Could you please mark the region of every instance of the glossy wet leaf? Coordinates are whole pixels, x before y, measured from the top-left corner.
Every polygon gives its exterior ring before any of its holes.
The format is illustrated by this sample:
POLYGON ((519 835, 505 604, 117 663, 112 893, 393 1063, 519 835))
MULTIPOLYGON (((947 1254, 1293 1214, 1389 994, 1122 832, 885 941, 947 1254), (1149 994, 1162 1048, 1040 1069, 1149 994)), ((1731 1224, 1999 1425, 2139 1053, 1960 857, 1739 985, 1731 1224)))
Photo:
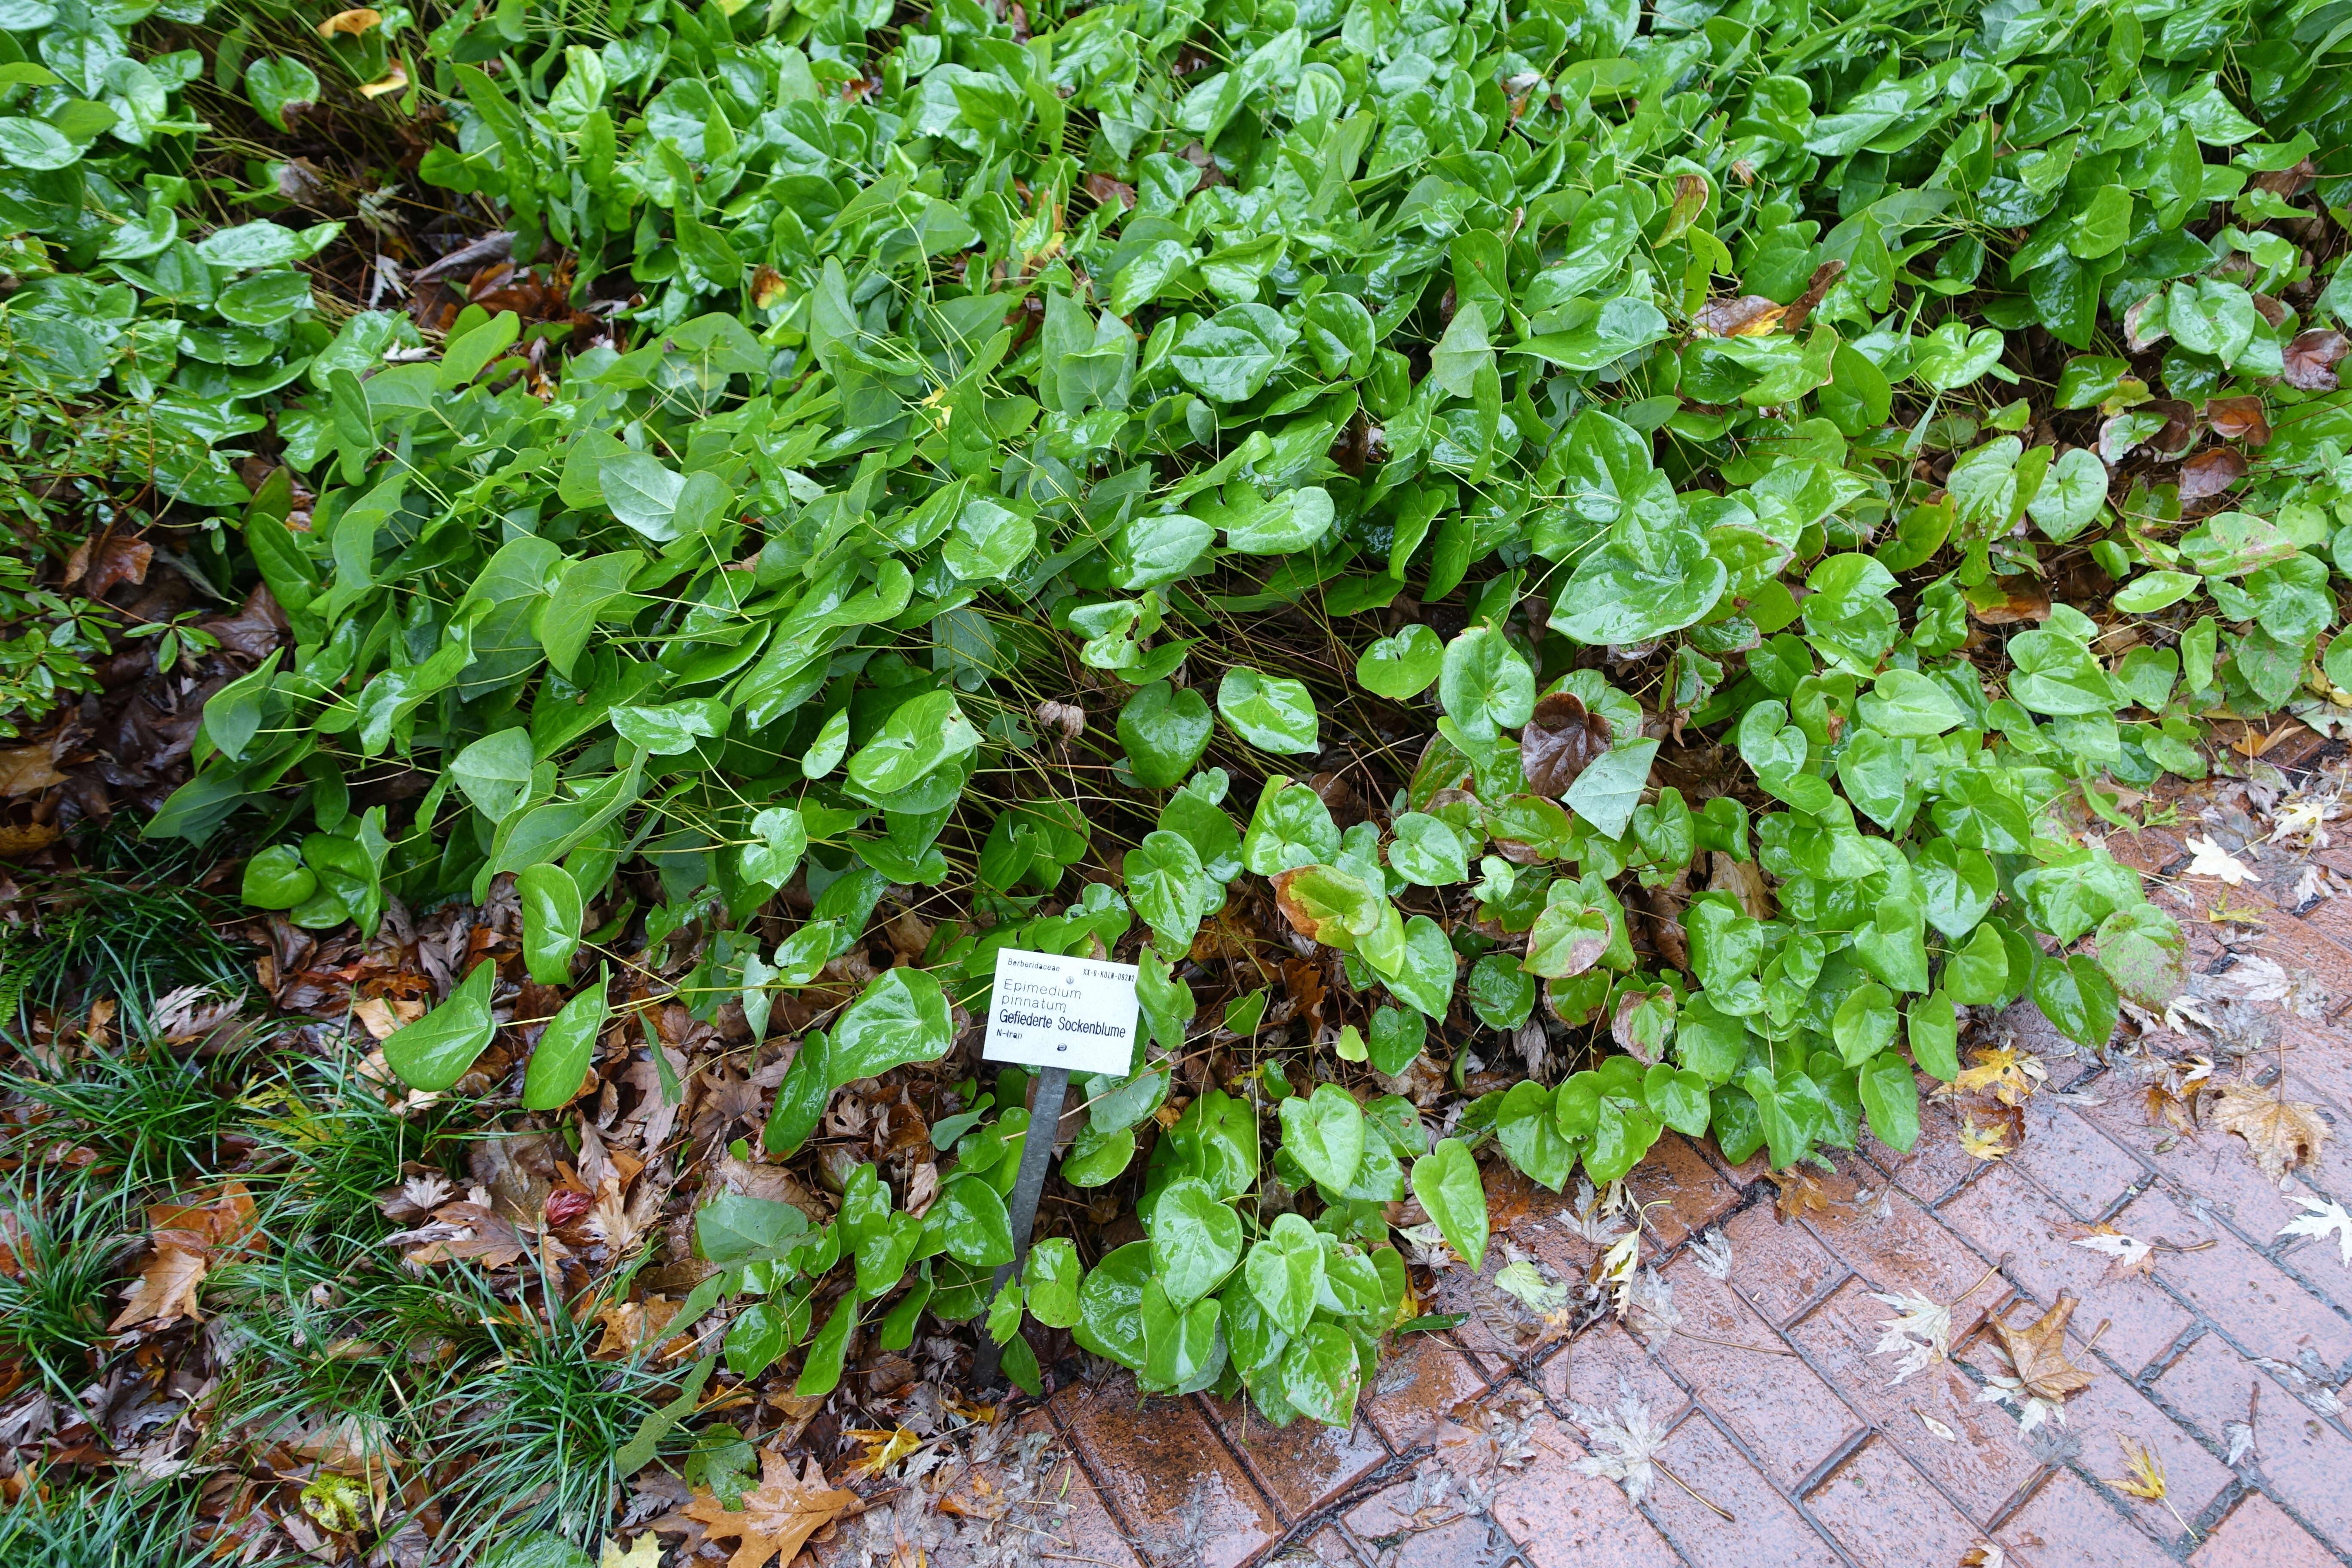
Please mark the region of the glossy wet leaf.
POLYGON ((382 1044, 386 1063, 413 1089, 433 1091, 446 1090, 455 1085, 490 1042, 495 1026, 489 1009, 496 973, 496 963, 478 962, 450 994, 425 1016, 387 1036, 382 1044))

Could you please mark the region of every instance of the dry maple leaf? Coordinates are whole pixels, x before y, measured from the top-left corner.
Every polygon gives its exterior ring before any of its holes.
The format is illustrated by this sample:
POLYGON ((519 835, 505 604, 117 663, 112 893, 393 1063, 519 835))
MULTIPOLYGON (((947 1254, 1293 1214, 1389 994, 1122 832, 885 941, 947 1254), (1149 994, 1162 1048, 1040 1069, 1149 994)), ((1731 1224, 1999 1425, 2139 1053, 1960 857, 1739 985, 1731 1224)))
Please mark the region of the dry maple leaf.
POLYGON ((1811 1173, 1801 1170, 1786 1172, 1767 1173, 1778 1189, 1775 1215, 1781 1223, 1801 1217, 1808 1212, 1832 1212, 1833 1199, 1811 1173))
POLYGON ((2089 1233, 2074 1239, 2074 1245, 2104 1255, 2110 1259, 2106 1277, 2118 1279, 2133 1275, 2147 1276, 2152 1268, 2153 1247, 2151 1244, 2116 1230, 2111 1226, 2101 1225, 2092 1228, 2089 1233))
POLYGON ((1981 1162, 1990 1163, 2003 1158, 2011 1150, 2005 1140, 2005 1129, 1998 1124, 1980 1125, 1972 1115, 1968 1115, 1957 1133, 1958 1142, 1968 1156, 1981 1162))
POLYGON ((1575 1468, 1588 1476, 1619 1482, 1634 1503, 1642 1502, 1654 1481, 1657 1453, 1669 1436, 1638 1395, 1621 1380, 1619 1402, 1610 1409, 1570 1404, 1570 1415, 1584 1430, 1588 1445, 1599 1451, 1574 1462, 1575 1468))
POLYGON ((2352 1268, 2352 1215, 2339 1203, 2301 1194, 2293 1195, 2293 1200, 2308 1212, 2289 1221, 2276 1233, 2279 1237, 2296 1236, 2314 1237, 2325 1242, 2332 1233, 2336 1239, 2343 1262, 2352 1268))
POLYGON ((869 1477, 879 1476, 892 1465, 920 1448, 924 1441, 920 1435, 903 1426, 889 1429, 848 1429, 843 1436, 864 1444, 866 1451, 859 1460, 849 1468, 848 1474, 869 1477))
POLYGON ((2064 1397, 2092 1383, 2095 1373, 2072 1364, 2066 1355, 2065 1327, 2078 1302, 2073 1295, 2062 1294, 2053 1306, 2034 1322, 2022 1328, 2013 1327, 1997 1316, 1988 1320, 2012 1369, 2012 1377, 1991 1377, 1979 1398, 2012 1399, 2021 1404, 2020 1427, 2029 1431, 2046 1415, 2055 1414, 2063 1421, 2064 1397))
POLYGON ((2167 1473, 2161 1457, 2149 1445, 2117 1435, 2117 1441, 2126 1459, 2127 1475, 2108 1483, 2128 1495, 2162 1503, 2191 1541, 2196 1540, 2196 1532, 2181 1517, 2169 1500, 2167 1473))
POLYGON ((2193 858, 2184 875, 2216 877, 2231 887, 2263 879, 2258 874, 2210 837, 2192 836, 2184 840, 2193 858))
POLYGON ((744 1494, 740 1510, 726 1510, 709 1490, 698 1490, 682 1512, 703 1524, 710 1537, 734 1537, 739 1543, 729 1560, 729 1568, 761 1568, 773 1557, 781 1568, 792 1563, 810 1537, 860 1505, 856 1493, 832 1488, 814 1456, 807 1459, 803 1476, 794 1478, 789 1459, 770 1447, 760 1453, 762 1474, 759 1486, 744 1494))
POLYGON ((2289 1168, 2315 1163, 2330 1130, 2312 1104, 2286 1100, 2282 1090, 2267 1090, 2245 1082, 2223 1085, 2210 1113, 2211 1121, 2223 1131, 2242 1136, 2263 1175, 2274 1183, 2283 1181, 2289 1168))
POLYGON ((1870 1353, 1874 1356, 1901 1352, 1890 1387, 1948 1358, 1952 1326, 1950 1307, 1912 1290, 1895 1293, 1872 1292, 1874 1299, 1895 1310, 1898 1316, 1881 1321, 1881 1340, 1870 1353))
POLYGON ((2036 1057, 2007 1047, 1979 1048, 1971 1053, 1972 1066, 1963 1069, 1953 1082, 1954 1090, 1964 1093, 1987 1092, 2000 1103, 2012 1107, 2021 1105, 2048 1076, 2046 1070, 2036 1057))

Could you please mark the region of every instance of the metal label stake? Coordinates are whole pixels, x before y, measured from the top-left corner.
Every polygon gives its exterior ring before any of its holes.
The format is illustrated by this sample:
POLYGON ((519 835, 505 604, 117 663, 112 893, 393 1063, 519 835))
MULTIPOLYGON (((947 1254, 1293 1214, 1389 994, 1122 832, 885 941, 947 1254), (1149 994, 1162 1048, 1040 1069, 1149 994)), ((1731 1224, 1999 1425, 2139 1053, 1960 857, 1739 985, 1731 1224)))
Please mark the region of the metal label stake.
POLYGON ((985 1310, 1008 1282, 1021 1278, 1028 1256, 1040 1197, 1055 1146, 1072 1070, 1127 1077, 1134 1058, 1139 1012, 1136 967, 1097 959, 1007 949, 999 952, 982 1059, 1035 1067, 1039 1071, 1018 1172, 1007 1211, 1015 1249, 1014 1259, 997 1268, 984 1304, 980 1344, 974 1365, 975 1386, 987 1389, 998 1384, 1002 1349, 985 1331, 985 1310))
POLYGON ((1068 1082, 1068 1070, 1063 1068, 1048 1067, 1040 1069, 1020 1163, 1007 1210, 1016 1252, 1013 1260, 998 1266, 983 1308, 982 1336, 974 1368, 977 1386, 986 1389, 998 1382, 1002 1348, 985 1330, 985 1310, 1010 1279, 1018 1279, 1024 1269, 1033 1237, 1034 1218, 1055 1143, 1068 1082))

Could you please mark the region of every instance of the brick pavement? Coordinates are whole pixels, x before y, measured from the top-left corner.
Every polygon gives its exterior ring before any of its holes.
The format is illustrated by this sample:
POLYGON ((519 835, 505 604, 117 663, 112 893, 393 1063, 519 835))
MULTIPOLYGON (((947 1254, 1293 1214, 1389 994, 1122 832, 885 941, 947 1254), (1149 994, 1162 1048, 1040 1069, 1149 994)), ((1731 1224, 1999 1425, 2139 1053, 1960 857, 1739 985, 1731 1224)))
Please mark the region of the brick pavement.
MULTIPOLYGON (((2352 1423, 2335 1392, 2352 1373, 2352 1275, 2330 1242, 2276 1237, 2300 1192, 2352 1200, 2352 898, 2291 910, 2292 863, 2262 847, 2239 851, 2266 876, 2231 899, 2262 907, 2263 940, 2226 947, 2199 910, 2160 893, 2192 932, 2193 965, 2217 974, 2252 952, 2312 973, 2335 1016, 2262 1012, 2290 1084, 2338 1130, 2317 1169, 2273 1187, 2231 1136, 2147 1124, 2136 1082, 2056 1038, 2029 1010, 2002 1018, 2052 1069, 2014 1158, 1979 1164, 1957 1150, 1948 1111, 1930 1104, 1920 1146, 1906 1157, 1869 1141, 1821 1180, 1833 1205, 1783 1223, 1759 1163, 1728 1170, 1712 1148, 1668 1137, 1627 1184, 1652 1217, 1644 1250, 1671 1287, 1678 1324, 1651 1345, 1607 1318, 1567 1340, 1458 1273, 1443 1305, 1473 1316, 1451 1335, 1418 1337, 1364 1401, 1354 1430, 1270 1429, 1244 1408, 1208 1398, 1139 1401, 1130 1379, 1063 1391, 1045 1406, 1068 1444, 1081 1534, 1039 1551, 1040 1561, 1132 1568, 1230 1568, 1280 1561, 1351 1568, 1741 1568, 1759 1563, 1892 1568, 1958 1565, 1973 1547, 1993 1542, 2021 1568, 2298 1568, 2352 1564, 2352 1423), (1987 1314, 2021 1325, 2064 1292, 2080 1301, 2069 1328, 2073 1359, 2098 1374, 2055 1421, 2023 1435, 2009 1408, 1977 1397, 1992 1356, 1987 1314), (1628 1391, 1670 1432, 1644 1500, 1574 1468, 1588 1450, 1576 1407, 1612 1405, 1628 1391), (1871 1292, 1923 1291, 1947 1302, 1998 1267, 1956 1311, 1953 1357, 1891 1387, 1893 1356, 1871 1355, 1887 1312, 1871 1292), (2145 1276, 2120 1278, 2074 1239, 2100 1222, 2160 1245, 2145 1276), (2170 1506, 2124 1492, 2124 1438, 2158 1456, 2170 1506)), ((1595 1257, 1558 1196, 1517 1184, 1486 1272, 1506 1261, 1506 1241, 1568 1278, 1595 1257)), ((2213 827, 2188 822, 2111 846, 2150 872, 2185 865, 2184 837, 2213 827)), ((2352 876, 2352 856, 2336 847, 2319 858, 2352 876)))

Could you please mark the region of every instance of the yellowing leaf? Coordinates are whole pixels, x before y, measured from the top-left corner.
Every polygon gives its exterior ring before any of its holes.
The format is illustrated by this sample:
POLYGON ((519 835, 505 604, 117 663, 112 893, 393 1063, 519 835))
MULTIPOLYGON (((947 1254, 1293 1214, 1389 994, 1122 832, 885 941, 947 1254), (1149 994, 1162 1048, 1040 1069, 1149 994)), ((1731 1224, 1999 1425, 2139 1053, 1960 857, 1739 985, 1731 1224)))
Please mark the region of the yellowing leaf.
POLYGON ((373 8, 362 7, 343 10, 319 23, 315 30, 320 38, 331 38, 338 35, 356 37, 379 26, 382 21, 381 14, 373 8))
POLYGON ((2330 1130, 2311 1104, 2285 1100, 2283 1081, 2277 1091, 2242 1082, 2222 1086, 2211 1113, 2212 1122, 2225 1131, 2242 1137, 2265 1176, 2274 1183, 2282 1181, 2291 1167, 2315 1163, 2330 1130))
POLYGON ((402 62, 395 59, 389 63, 385 76, 379 80, 362 85, 359 89, 362 96, 371 100, 404 91, 411 82, 402 62))

